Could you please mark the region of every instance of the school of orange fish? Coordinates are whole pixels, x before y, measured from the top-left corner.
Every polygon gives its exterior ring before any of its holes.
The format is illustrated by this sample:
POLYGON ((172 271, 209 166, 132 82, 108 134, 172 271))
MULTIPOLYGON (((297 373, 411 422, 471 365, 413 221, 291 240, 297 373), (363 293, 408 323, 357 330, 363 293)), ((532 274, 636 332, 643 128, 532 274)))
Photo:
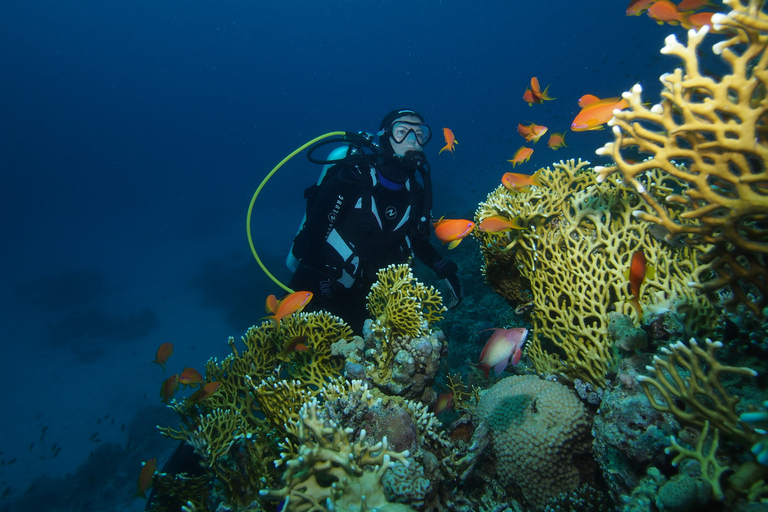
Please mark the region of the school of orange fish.
MULTIPOLYGON (((687 29, 708 26, 712 29, 711 19, 714 12, 700 10, 717 5, 707 0, 682 0, 676 4, 669 0, 631 0, 626 10, 626 16, 638 16, 645 13, 659 24, 680 25, 687 29)), ((492 367, 498 376, 510 363, 515 366, 519 361, 528 331, 524 328, 504 329, 496 328, 486 344, 476 365, 487 375, 492 367)), ((433 223, 436 237, 451 250, 476 229, 482 232, 499 233, 514 229, 526 229, 517 220, 497 215, 486 218, 478 224, 466 219, 441 219, 433 223)), ((577 101, 581 109, 571 124, 571 132, 601 130, 613 116, 615 111, 628 108, 627 100, 619 97, 601 99, 593 94, 585 94, 577 101)), ((194 368, 185 367, 181 373, 174 374, 162 382, 160 394, 162 402, 169 403, 181 386, 200 387, 185 400, 190 405, 197 404, 215 394, 221 385, 218 381, 204 384, 204 377, 194 368)), ((312 298, 312 292, 296 291, 279 300, 271 294, 266 301, 267 318, 278 327, 282 319, 302 311, 312 298)), ((653 268, 648 266, 643 251, 635 251, 626 275, 632 296, 629 300, 640 317, 642 313, 639 303, 640 289, 647 276, 652 276, 653 268)), ((532 175, 522 173, 506 172, 500 182, 511 192, 525 192, 532 186, 542 186, 537 172, 532 175)), ((522 99, 531 106, 556 99, 549 94, 549 85, 542 91, 537 77, 532 77, 522 99)), ((136 496, 144 498, 153 481, 157 465, 156 457, 144 463, 138 479, 136 496)), ((529 125, 518 123, 517 131, 526 141, 535 144, 549 131, 548 127, 528 121, 529 125)), ((292 352, 308 350, 306 336, 299 336, 288 341, 277 358, 285 361, 292 352)), ((509 160, 513 167, 528 161, 534 152, 533 148, 522 145, 509 160)), ((160 346, 153 361, 165 369, 166 362, 173 353, 173 345, 169 342, 160 346)), ((453 393, 442 393, 433 408, 436 415, 452 408, 453 393)), ((445 145, 439 152, 449 151, 453 155, 458 142, 452 130, 446 127, 443 131, 445 145)), ((565 132, 550 132, 547 146, 555 151, 565 145, 565 132)))

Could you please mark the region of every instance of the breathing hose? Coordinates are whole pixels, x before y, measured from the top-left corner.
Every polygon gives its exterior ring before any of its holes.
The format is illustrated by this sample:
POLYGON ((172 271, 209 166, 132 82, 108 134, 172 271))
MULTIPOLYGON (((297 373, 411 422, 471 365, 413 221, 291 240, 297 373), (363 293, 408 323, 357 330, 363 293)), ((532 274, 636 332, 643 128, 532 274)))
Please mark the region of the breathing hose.
POLYGON ((251 251, 259 266, 266 275, 276 284, 288 293, 295 292, 276 278, 266 267, 260 258, 254 246, 251 230, 251 221, 253 208, 258 195, 269 180, 281 167, 297 154, 312 145, 328 137, 349 135, 343 131, 333 131, 317 137, 302 145, 288 155, 273 168, 261 182, 253 195, 248 208, 246 223, 247 237, 251 251))

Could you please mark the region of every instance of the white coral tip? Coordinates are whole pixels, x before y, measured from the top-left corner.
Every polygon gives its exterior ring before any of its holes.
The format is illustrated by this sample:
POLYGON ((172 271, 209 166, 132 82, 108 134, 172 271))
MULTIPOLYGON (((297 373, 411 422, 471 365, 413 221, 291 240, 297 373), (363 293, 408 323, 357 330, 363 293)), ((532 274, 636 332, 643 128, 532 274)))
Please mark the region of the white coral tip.
POLYGON ((716 56, 721 54, 723 49, 728 45, 725 44, 729 42, 727 41, 720 41, 720 42, 713 44, 712 48, 713 52, 716 56))
POLYGON ((646 190, 644 186, 641 183, 637 182, 636 184, 635 182, 635 187, 638 193, 642 194, 646 192, 646 190))
POLYGON ((619 136, 621 133, 621 131, 620 127, 616 126, 613 126, 612 131, 615 136, 619 136))
MULTIPOLYGON (((638 94, 638 95, 642 93, 642 87, 640 83, 636 83, 632 88, 631 91, 633 94, 638 94)), ((624 96, 625 92, 621 95, 624 96)))
POLYGON ((656 114, 662 114, 664 111, 663 107, 659 104, 656 104, 651 107, 650 112, 656 114))
POLYGON ((634 210, 632 213, 633 216, 637 218, 640 218, 643 213, 646 213, 641 210, 634 210))

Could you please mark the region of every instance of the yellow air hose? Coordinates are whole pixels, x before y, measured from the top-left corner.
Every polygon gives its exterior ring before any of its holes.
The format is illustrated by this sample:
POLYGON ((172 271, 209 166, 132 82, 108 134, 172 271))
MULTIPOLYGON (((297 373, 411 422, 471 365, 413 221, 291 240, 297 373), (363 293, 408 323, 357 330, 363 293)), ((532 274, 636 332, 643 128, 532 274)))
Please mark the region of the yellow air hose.
POLYGON ((347 133, 343 131, 333 131, 320 136, 313 139, 299 147, 288 155, 273 168, 261 182, 254 193, 249 205, 246 222, 246 227, 248 240, 251 251, 261 269, 271 280, 288 293, 295 292, 276 278, 265 266, 256 251, 253 241, 251 231, 251 221, 253 208, 256 200, 259 194, 270 178, 286 163, 293 157, 308 147, 318 142, 323 139, 334 136, 343 136, 347 133))

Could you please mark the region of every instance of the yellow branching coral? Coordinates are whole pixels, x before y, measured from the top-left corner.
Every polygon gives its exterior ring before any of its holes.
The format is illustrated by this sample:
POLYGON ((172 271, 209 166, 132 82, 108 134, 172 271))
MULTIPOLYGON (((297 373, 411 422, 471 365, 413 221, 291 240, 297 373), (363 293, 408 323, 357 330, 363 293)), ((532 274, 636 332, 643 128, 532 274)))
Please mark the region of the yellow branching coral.
POLYGON ((443 305, 440 293, 431 286, 426 286, 415 279, 412 274, 411 268, 406 264, 392 265, 378 271, 378 281, 373 285, 367 299, 367 309, 373 316, 376 322, 386 330, 388 336, 407 336, 418 337, 429 333, 429 326, 442 319, 442 313, 447 310, 443 305))
POLYGON ((633 215, 633 211, 644 206, 640 197, 631 190, 620 186, 612 176, 608 183, 598 184, 588 162, 571 160, 538 171, 542 187, 531 187, 531 192, 513 192, 500 185, 476 211, 476 222, 497 214, 513 219, 527 228, 500 233, 475 233, 483 246, 486 262, 514 251, 517 270, 529 281, 533 297, 533 335, 526 352, 539 372, 556 371, 603 387, 605 375, 614 364, 616 358, 608 332, 609 312, 616 311, 638 318, 628 301, 632 297, 626 275, 634 251, 643 250, 647 260, 656 270, 655 275, 647 279, 641 290, 639 300, 645 310, 656 308, 674 309, 684 317, 689 327, 710 328, 714 317, 711 305, 687 284, 704 269, 696 263, 697 250, 687 247, 674 247, 661 240, 633 215), (542 339, 550 340, 564 352, 565 360, 561 362, 542 348, 542 339))
POLYGON ((727 437, 750 448, 756 440, 755 432, 750 428, 745 428, 739 417, 736 407, 740 400, 737 396, 730 395, 720 381, 720 375, 726 372, 753 377, 758 374, 750 368, 723 365, 715 358, 715 352, 722 347, 722 343, 705 339, 705 350, 695 340, 691 339, 688 346, 681 342, 674 343, 668 348, 662 348, 663 358, 655 355, 652 366, 647 367, 653 377, 643 376, 637 377, 652 406, 659 411, 672 413, 682 423, 702 428, 706 422, 727 437), (662 396, 663 403, 659 402, 651 391, 652 387, 662 396))
POLYGON ((385 473, 396 460, 408 467, 407 452, 396 452, 389 450, 386 437, 380 442, 372 445, 367 442, 365 430, 361 431, 356 441, 350 439, 352 431, 323 418, 319 413, 318 399, 314 398, 300 408, 297 430, 299 445, 298 454, 285 453, 283 458, 276 461, 276 467, 285 466, 285 472, 283 476, 284 487, 280 489, 267 489, 260 491, 260 496, 274 500, 284 500, 283 510, 291 512, 318 512, 332 509, 343 512, 375 509, 385 512, 412 512, 411 508, 405 505, 387 502, 381 481, 385 473))
POLYGON ((705 421, 695 449, 691 450, 684 447, 679 444, 674 437, 671 437, 671 446, 665 449, 666 454, 677 453, 672 461, 672 465, 676 467, 684 460, 689 459, 698 461, 700 466, 702 478, 711 485, 713 497, 718 500, 723 500, 725 497, 720 481, 723 474, 731 468, 721 464, 717 459, 717 450, 719 446, 719 431, 717 428, 713 429, 713 438, 709 441, 709 422, 705 421))
POLYGON ((768 15, 762 12, 762 1, 723 0, 732 10, 728 15, 716 14, 712 18, 715 29, 727 33, 728 39, 712 47, 731 68, 731 73, 717 79, 699 70, 698 51, 709 27, 689 31, 687 47, 678 42, 673 34, 668 37, 662 52, 682 59, 684 68, 661 76, 663 87, 661 103, 647 108, 643 103, 640 84, 622 96, 629 102, 629 108, 617 113, 612 121, 615 141, 605 145, 597 153, 611 156, 617 166, 595 168, 601 180, 618 170, 651 207, 651 211, 638 211, 639 218, 663 226, 670 236, 683 235, 688 243, 712 244, 702 261, 710 263, 716 276, 703 282, 704 289, 714 298, 720 289, 728 289, 731 296, 724 301, 728 307, 744 304, 759 315, 768 304, 768 274, 765 257, 768 252, 768 141, 765 136, 768 120, 768 15), (655 168, 679 180, 685 186, 661 198, 655 197, 639 178, 655 168), (621 151, 631 147, 652 157, 641 162, 630 161, 621 151))

